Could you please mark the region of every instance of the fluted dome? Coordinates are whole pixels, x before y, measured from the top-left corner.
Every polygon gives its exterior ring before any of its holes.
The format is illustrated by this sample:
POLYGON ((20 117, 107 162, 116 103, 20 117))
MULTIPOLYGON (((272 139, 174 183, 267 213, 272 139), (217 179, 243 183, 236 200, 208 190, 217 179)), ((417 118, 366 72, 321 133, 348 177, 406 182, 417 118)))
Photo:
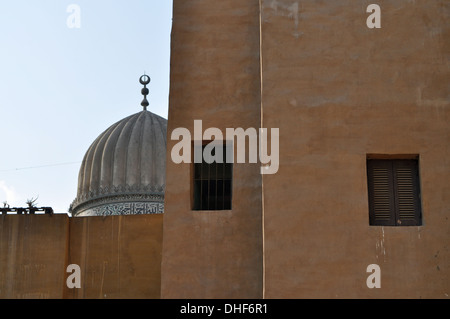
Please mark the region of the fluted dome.
POLYGON ((165 184, 165 171, 167 120, 148 111, 145 110, 125 118, 109 127, 91 145, 85 155, 79 172, 77 196, 69 209, 74 216, 113 215, 155 213, 162 213, 163 209, 165 184))

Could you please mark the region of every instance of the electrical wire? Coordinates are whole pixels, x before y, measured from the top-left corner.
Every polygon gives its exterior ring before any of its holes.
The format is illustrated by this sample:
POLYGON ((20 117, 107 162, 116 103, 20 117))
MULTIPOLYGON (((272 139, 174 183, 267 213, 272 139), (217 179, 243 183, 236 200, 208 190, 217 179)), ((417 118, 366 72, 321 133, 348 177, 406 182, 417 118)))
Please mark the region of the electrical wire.
POLYGON ((70 162, 51 164, 43 165, 26 167, 18 168, 6 169, 0 170, 0 172, 18 171, 21 170, 34 169, 38 168, 51 167, 67 165, 78 164, 82 162, 80 161, 76 161, 78 162, 70 162))

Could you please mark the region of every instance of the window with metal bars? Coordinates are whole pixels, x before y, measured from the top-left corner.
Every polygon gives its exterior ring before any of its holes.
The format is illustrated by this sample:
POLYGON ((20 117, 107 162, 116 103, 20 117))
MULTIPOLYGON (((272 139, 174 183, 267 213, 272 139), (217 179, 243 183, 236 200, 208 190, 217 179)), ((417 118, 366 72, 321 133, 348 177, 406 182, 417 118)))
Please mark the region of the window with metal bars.
MULTIPOLYGON (((215 149, 221 147, 222 149, 223 159, 221 164, 215 161, 208 164, 202 156, 202 163, 194 163, 194 189, 193 193, 194 197, 193 206, 193 210, 232 210, 232 163, 226 163, 226 151, 231 152, 230 147, 232 146, 225 144, 216 145, 213 149, 211 155, 214 156, 215 149)), ((193 147, 202 147, 202 155, 206 145, 196 145, 193 147)))
POLYGON ((419 174, 418 165, 418 160, 414 159, 367 159, 367 166, 368 187, 369 203, 369 224, 383 226, 417 226, 422 224, 419 174))

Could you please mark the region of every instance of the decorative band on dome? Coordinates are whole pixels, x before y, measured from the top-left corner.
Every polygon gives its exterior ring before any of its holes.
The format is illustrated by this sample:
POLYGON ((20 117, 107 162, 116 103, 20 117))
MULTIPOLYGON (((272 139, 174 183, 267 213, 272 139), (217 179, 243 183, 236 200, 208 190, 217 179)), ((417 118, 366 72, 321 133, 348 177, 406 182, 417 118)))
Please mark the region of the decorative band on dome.
POLYGON ((125 214, 139 214, 162 213, 164 208, 164 193, 142 193, 140 194, 121 194, 97 197, 87 201, 83 201, 78 204, 74 202, 71 206, 70 211, 73 216, 85 216, 87 215, 82 213, 87 211, 96 212, 95 214, 88 214, 91 215, 115 215, 113 214, 105 214, 110 210, 114 207, 114 211, 119 212, 119 211, 128 212, 125 214), (99 212, 106 212, 103 214, 99 214, 99 212), (121 210, 115 208, 122 207, 121 210), (128 205, 121 205, 126 204, 128 205))

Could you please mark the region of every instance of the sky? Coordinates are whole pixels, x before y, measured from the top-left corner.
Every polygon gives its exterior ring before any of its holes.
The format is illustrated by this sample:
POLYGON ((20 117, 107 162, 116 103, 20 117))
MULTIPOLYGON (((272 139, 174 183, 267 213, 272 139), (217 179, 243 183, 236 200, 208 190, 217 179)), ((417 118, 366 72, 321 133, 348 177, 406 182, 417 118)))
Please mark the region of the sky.
POLYGON ((78 174, 83 156, 95 138, 117 121, 142 110, 139 78, 144 72, 151 77, 148 110, 167 119, 168 111, 170 56, 170 37, 172 18, 172 0, 69 0, 15 0, 0 2, 0 121, 1 125, 0 142, 0 207, 5 201, 12 207, 25 207, 27 199, 36 199, 36 207, 51 206, 56 213, 67 213, 71 203, 76 197, 78 174))

